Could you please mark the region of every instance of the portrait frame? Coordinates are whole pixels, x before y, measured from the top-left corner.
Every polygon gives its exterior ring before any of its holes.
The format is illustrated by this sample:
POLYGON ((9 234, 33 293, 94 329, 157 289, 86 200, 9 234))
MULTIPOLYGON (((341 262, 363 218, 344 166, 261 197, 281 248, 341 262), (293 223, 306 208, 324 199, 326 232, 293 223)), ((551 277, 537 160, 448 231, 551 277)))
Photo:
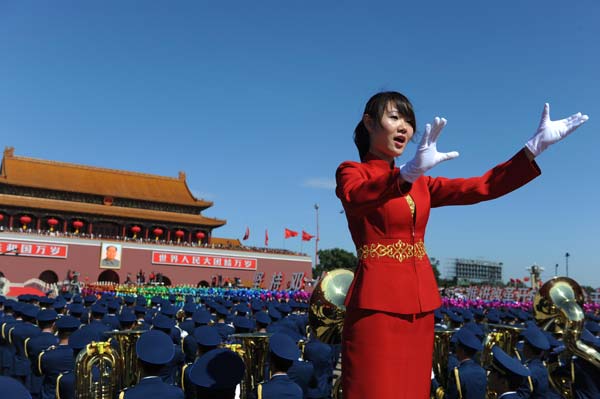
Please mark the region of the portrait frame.
POLYGON ((103 242, 101 245, 99 259, 99 267, 103 269, 120 269, 122 265, 122 245, 118 243, 108 242, 103 242), (108 250, 112 247, 115 249, 108 250), (112 252, 116 250, 116 254, 112 252))

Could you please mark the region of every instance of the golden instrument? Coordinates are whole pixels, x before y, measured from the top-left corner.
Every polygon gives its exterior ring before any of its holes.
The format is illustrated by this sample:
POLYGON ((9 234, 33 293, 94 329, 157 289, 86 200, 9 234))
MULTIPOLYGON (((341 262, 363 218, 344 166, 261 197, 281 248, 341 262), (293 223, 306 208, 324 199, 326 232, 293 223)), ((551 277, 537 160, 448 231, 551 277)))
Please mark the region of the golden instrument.
MULTIPOLYGON (((544 284, 536 294, 533 305, 534 316, 538 324, 544 329, 561 335, 567 350, 569 366, 573 371, 572 355, 575 355, 600 369, 600 353, 596 350, 579 340, 584 327, 583 291, 577 282, 567 277, 555 277, 544 284)), ((567 398, 574 398, 574 393, 572 387, 574 380, 574 373, 565 374, 560 372, 558 362, 552 362, 548 367, 550 382, 557 391, 567 398)))
POLYGON ((238 340, 242 344, 230 344, 224 345, 240 355, 246 366, 244 377, 241 386, 241 398, 245 397, 256 388, 259 383, 265 380, 265 368, 268 357, 269 349, 269 337, 273 334, 267 333, 242 333, 229 335, 235 340, 238 340))
POLYGON ((525 328, 519 326, 504 324, 495 324, 487 323, 490 331, 483 340, 483 350, 481 354, 480 363, 483 368, 486 368, 490 366, 492 362, 492 347, 498 345, 502 350, 508 354, 513 355, 516 353, 516 345, 520 338, 521 333, 523 332, 525 328))
POLYGON ((448 387, 448 361, 450 350, 450 342, 453 335, 458 329, 447 329, 436 327, 434 334, 433 361, 433 370, 436 379, 444 389, 448 387))
POLYGON ((345 307, 344 302, 350 285, 355 274, 351 271, 346 269, 336 269, 326 273, 324 277, 319 280, 310 298, 309 309, 309 323, 311 330, 322 342, 330 344, 337 344, 341 343, 341 338, 345 313, 345 307))
MULTIPOLYGON (((354 273, 347 269, 336 269, 326 273, 317 283, 313 292, 310 298, 309 307, 309 324, 311 332, 315 334, 318 339, 327 344, 337 344, 341 343, 343 324, 346 309, 344 304, 347 293, 354 277, 354 273)), ((342 378, 340 374, 333 386, 332 393, 334 399, 342 399, 342 378)))
POLYGON ((137 341, 141 335, 148 330, 126 330, 122 331, 114 331, 105 333, 117 342, 119 349, 119 357, 123 367, 123 371, 119 389, 130 387, 138 383, 140 378, 140 371, 137 360, 136 345, 137 341))
POLYGON ((115 398, 119 391, 121 384, 122 363, 116 351, 111 347, 109 342, 92 342, 81 351, 76 358, 76 386, 75 390, 77 399, 111 399, 115 398))

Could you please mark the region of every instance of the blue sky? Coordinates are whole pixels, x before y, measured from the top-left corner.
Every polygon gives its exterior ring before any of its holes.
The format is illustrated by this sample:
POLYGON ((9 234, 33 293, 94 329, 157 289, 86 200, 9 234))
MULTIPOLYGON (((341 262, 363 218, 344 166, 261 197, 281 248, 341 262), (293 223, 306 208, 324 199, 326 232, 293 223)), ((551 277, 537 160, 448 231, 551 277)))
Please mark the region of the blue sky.
MULTIPOLYGON (((205 215, 226 219, 227 225, 215 231, 216 236, 241 238, 247 225, 252 230, 248 245, 263 245, 265 228, 269 230, 270 246, 314 252, 314 244, 282 239, 284 227, 315 234, 315 202, 320 206, 320 248, 354 249, 334 188, 334 171, 341 161, 358 159, 351 135, 369 96, 381 90, 400 90, 414 102, 419 130, 436 115, 449 119, 438 145, 441 151, 459 150, 461 156, 432 170, 430 174, 457 178, 478 175, 516 153, 536 129, 544 102, 550 102, 553 120, 580 111, 590 115, 590 120, 574 134, 539 157, 542 176, 520 190, 495 201, 467 207, 450 207, 432 210, 426 241, 428 253, 445 263, 453 257, 481 258, 505 263, 504 278, 525 276, 525 268, 536 262, 546 268, 542 278, 549 278, 558 262, 564 274, 566 252, 570 252, 570 275, 582 283, 600 287, 598 181, 600 101, 600 3, 593 0, 565 1, 490 2, 470 1, 384 2, 262 1, 258 2, 152 1, 54 2, 0 1, 0 144, 14 146, 19 155, 172 176, 184 170, 190 187, 198 196, 215 202, 205 215)), ((405 158, 414 154, 415 145, 408 147, 405 158)))

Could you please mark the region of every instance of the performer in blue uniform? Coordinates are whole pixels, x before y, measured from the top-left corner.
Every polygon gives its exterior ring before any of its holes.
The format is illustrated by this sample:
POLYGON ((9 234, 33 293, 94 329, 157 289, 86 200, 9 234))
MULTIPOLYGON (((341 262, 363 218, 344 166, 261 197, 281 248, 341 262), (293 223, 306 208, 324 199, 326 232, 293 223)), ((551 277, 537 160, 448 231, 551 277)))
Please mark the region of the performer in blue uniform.
POLYGON ((497 394, 497 399, 519 399, 520 397, 516 391, 525 379, 531 375, 530 371, 515 358, 511 357, 507 354, 497 345, 492 348, 493 359, 489 370, 488 383, 489 390, 497 394))
POLYGON ((151 330, 141 335, 136 344, 136 351, 141 370, 141 378, 138 384, 130 388, 124 390, 119 394, 119 399, 184 399, 183 391, 178 387, 163 382, 160 376, 161 369, 172 360, 175 352, 172 340, 167 334, 161 331, 151 330))
POLYGON ((234 399, 236 396, 236 388, 242 380, 245 370, 245 366, 240 356, 228 349, 218 348, 207 352, 198 358, 194 364, 189 369, 189 378, 197 394, 197 398, 226 399, 234 399))
POLYGON ((300 357, 300 352, 296 344, 293 339, 286 335, 281 333, 275 333, 270 337, 269 344, 270 356, 269 361, 271 376, 269 382, 258 384, 256 395, 257 399, 278 399, 282 398, 297 399, 303 399, 303 394, 301 387, 290 379, 287 373, 288 369, 292 366, 293 362, 300 357))

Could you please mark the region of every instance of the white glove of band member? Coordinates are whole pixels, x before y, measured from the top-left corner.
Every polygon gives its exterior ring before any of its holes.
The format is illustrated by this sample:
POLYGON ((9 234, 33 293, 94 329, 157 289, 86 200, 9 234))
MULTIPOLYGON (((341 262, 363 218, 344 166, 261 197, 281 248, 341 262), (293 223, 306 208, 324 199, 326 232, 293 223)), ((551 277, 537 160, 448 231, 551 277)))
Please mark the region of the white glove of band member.
POLYGON ((444 118, 434 117, 433 125, 427 124, 421 141, 418 147, 414 158, 405 164, 400 166, 400 172, 404 180, 412 183, 429 170, 441 162, 459 157, 459 152, 454 151, 446 153, 441 153, 437 151, 437 140, 442 130, 445 126, 447 122, 444 118))
POLYGON ((577 113, 565 119, 554 121, 550 120, 550 116, 549 114, 550 108, 548 103, 545 103, 544 108, 539 126, 533 137, 526 143, 526 147, 530 150, 532 154, 536 157, 543 152, 546 148, 568 136, 570 134, 586 121, 590 118, 586 115, 582 115, 581 113, 577 113))

